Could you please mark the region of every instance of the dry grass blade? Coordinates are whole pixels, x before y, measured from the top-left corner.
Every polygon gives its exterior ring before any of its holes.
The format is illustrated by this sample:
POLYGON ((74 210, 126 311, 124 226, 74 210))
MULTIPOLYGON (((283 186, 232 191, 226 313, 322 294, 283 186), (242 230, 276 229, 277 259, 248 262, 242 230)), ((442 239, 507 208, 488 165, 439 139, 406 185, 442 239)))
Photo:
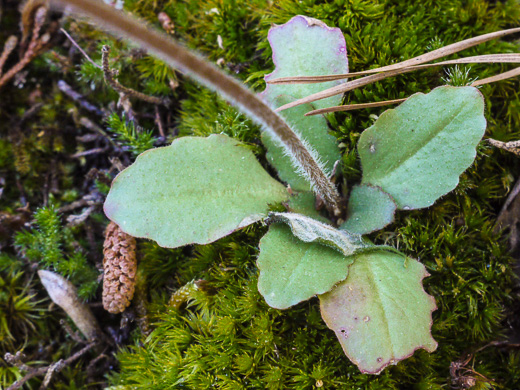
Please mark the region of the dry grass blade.
MULTIPOLYGON (((309 103, 353 90, 378 81, 401 74, 408 73, 416 70, 418 67, 409 67, 407 68, 397 69, 383 73, 379 73, 363 77, 362 78, 347 82, 339 85, 302 98, 277 108, 276 111, 280 111, 297 106, 302 104, 309 103)), ((470 86, 476 86, 491 83, 520 75, 520 68, 516 68, 512 70, 486 79, 476 81, 470 86)))
MULTIPOLYGON (((425 64, 408 67, 410 69, 418 70, 438 66, 461 64, 498 63, 520 63, 520 53, 507 53, 505 54, 493 54, 468 57, 452 60, 444 61, 432 64, 425 64)), ((377 73, 382 73, 381 68, 378 68, 365 71, 334 75, 312 76, 304 76, 284 77, 267 81, 270 84, 308 84, 339 80, 359 76, 377 73)))
POLYGON ((94 61, 91 58, 78 44, 64 28, 60 28, 60 30, 67 38, 71 43, 74 47, 75 46, 86 59, 97 68, 102 69, 102 66, 98 64, 94 61))
POLYGON ((379 72, 384 72, 417 65, 435 60, 461 51, 479 44, 511 34, 520 32, 520 28, 513 28, 511 29, 503 30, 479 36, 448 45, 438 49, 399 63, 386 66, 379 69, 379 72))
POLYGON ((452 44, 425 54, 396 64, 378 68, 378 72, 386 72, 367 76, 360 79, 345 83, 308 96, 280 107, 275 111, 280 111, 300 105, 305 103, 309 103, 340 94, 383 79, 415 70, 413 66, 419 65, 460 51, 487 41, 505 36, 509 34, 520 32, 520 28, 514 28, 500 31, 480 36, 452 44))
POLYGON ((18 42, 18 40, 16 36, 10 36, 7 40, 4 46, 2 53, 0 55, 0 77, 2 74, 2 70, 4 65, 12 51, 15 49, 18 42))
MULTIPOLYGON (((407 98, 399 99, 378 102, 357 104, 337 106, 314 110, 307 112, 304 116, 309 116, 328 113, 344 111, 350 111, 360 109, 370 108, 389 105, 404 102, 407 98)), ((477 80, 470 85, 475 87, 519 76, 520 76, 520 67, 481 80, 477 80)), ((445 61, 443 64, 451 63, 452 65, 456 60, 451 61, 445 61)), ((414 70, 419 67, 407 68, 408 71, 414 70)), ((421 67, 428 67, 429 65, 421 65, 421 67)), ((441 64, 439 63, 430 65, 432 66, 441 64)), ((364 80, 368 78, 364 78, 359 80, 364 80)), ((283 110, 283 106, 279 108, 283 110)), ((494 145, 499 147, 498 145, 494 145)))
MULTIPOLYGON (((336 106, 322 109, 314 110, 307 112, 304 116, 309 116, 328 113, 344 111, 350 111, 360 109, 370 108, 384 106, 404 102, 407 98, 391 100, 378 102, 357 104, 336 106)), ((470 85, 475 87, 519 76, 520 76, 520 67, 481 80, 477 80, 470 85)), ((408 67, 408 72, 419 67, 413 67, 413 69, 408 67)), ((453 61, 445 61, 444 64, 449 63, 456 63, 453 61)), ((422 65, 424 68, 430 65, 422 65)), ((436 64, 430 64, 433 65, 440 65, 441 63, 436 64)), ((504 147, 503 147, 503 149, 510 150, 504 147)), ((283 106, 279 108, 283 110, 283 106)), ((502 146, 494 145, 498 147, 502 146)), ((520 153, 514 152, 520 155, 520 153)), ((360 80, 367 79, 365 78, 360 80)))
POLYGON ((390 71, 385 73, 380 73, 367 76, 362 78, 347 82, 325 90, 294 101, 278 108, 274 111, 280 111, 300 105, 305 103, 309 103, 329 97, 344 93, 361 87, 384 79, 390 77, 414 71, 414 68, 405 68, 390 71))
POLYGON ((322 169, 314 156, 305 146, 299 137, 271 107, 251 91, 244 87, 242 83, 237 81, 198 55, 188 50, 170 38, 151 29, 135 20, 96 0, 52 0, 51 3, 59 3, 65 6, 70 6, 76 11, 95 20, 105 27, 117 32, 119 36, 129 39, 163 60, 173 67, 184 72, 206 86, 218 92, 227 100, 249 116, 259 124, 283 145, 294 164, 305 176, 312 185, 316 192, 320 194, 329 208, 338 216, 341 212, 342 207, 339 194, 336 188, 322 169))
POLYGON ((357 104, 345 105, 330 107, 322 109, 313 110, 306 113, 305 116, 309 116, 328 113, 344 111, 349 111, 361 109, 378 107, 383 106, 401 103, 408 99, 406 97, 401 99, 389 100, 385 101, 357 104))
POLYGON ((501 73, 484 79, 478 80, 477 80, 470 85, 475 87, 482 85, 488 84, 499 81, 518 76, 520 75, 520 67, 519 67, 503 73, 501 73))

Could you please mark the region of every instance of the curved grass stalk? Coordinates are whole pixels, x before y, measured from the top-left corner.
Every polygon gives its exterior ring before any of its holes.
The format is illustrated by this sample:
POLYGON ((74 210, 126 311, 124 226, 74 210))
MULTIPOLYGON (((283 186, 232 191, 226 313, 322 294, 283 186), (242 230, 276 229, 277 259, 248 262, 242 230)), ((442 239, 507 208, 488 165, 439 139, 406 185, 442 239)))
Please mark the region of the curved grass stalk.
MULTIPOLYGON (((439 66, 463 64, 503 63, 520 63, 520 53, 505 53, 503 54, 492 54, 467 57, 430 64, 425 64, 401 67, 402 69, 407 68, 417 70, 439 66)), ((288 84, 309 84, 340 80, 358 76, 363 76, 376 73, 383 73, 385 72, 384 68, 377 68, 364 71, 330 75, 314 76, 305 76, 283 77, 266 81, 269 84, 279 84, 283 85, 288 84)))
POLYGON ((172 66, 192 77, 204 85, 216 91, 259 124, 277 140, 281 143, 298 171, 306 177, 316 192, 320 195, 335 215, 339 215, 341 211, 340 197, 334 185, 320 167, 312 152, 306 148, 296 133, 292 131, 282 118, 277 114, 261 99, 237 81, 223 72, 200 56, 190 51, 170 38, 146 27, 143 23, 131 18, 99 1, 89 0, 52 0, 53 3, 71 7, 78 13, 91 18, 118 35, 130 40, 163 60, 172 66))

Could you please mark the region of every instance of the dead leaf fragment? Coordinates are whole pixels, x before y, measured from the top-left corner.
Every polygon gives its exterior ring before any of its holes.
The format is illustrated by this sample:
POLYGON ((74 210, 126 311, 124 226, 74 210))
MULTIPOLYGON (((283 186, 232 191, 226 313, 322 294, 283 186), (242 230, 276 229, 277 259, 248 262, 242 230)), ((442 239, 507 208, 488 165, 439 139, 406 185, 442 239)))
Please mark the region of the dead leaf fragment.
POLYGON ((102 333, 97 321, 88 306, 78 298, 77 291, 73 284, 61 276, 53 272, 45 270, 39 270, 38 274, 42 283, 53 302, 62 308, 69 316, 77 327, 85 336, 89 340, 93 340, 99 337, 102 333))

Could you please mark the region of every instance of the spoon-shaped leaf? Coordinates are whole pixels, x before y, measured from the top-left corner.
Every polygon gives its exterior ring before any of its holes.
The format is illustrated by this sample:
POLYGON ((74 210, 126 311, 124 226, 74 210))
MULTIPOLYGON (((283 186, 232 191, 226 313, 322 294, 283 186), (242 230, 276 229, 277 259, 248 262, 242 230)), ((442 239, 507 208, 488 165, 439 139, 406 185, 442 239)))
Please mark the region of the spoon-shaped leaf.
POLYGON ((436 199, 452 190, 457 186, 460 174, 470 166, 476 155, 476 147, 484 134, 486 123, 484 116, 484 99, 475 87, 459 87, 443 86, 435 89, 427 94, 418 93, 412 96, 397 108, 385 111, 374 124, 361 135, 358 146, 363 172, 362 183, 376 185, 392 196, 399 209, 414 209, 431 206, 436 199))
POLYGON ((271 178, 258 162, 252 153, 237 141, 223 135, 212 135, 208 138, 196 137, 185 137, 175 140, 170 146, 151 150, 140 155, 135 163, 120 173, 113 182, 104 206, 106 215, 120 226, 122 230, 133 236, 153 239, 160 245, 166 247, 176 247, 192 243, 207 244, 265 217, 268 211, 268 204, 285 201, 289 196, 283 185, 271 178))
POLYGON ((415 260, 406 258, 402 255, 385 251, 372 251, 354 255, 354 263, 350 266, 347 279, 339 284, 329 292, 320 296, 322 316, 328 327, 334 330, 347 356, 364 373, 379 374, 388 364, 394 364, 410 356, 419 348, 423 348, 430 352, 436 350, 437 344, 431 335, 432 313, 436 308, 435 300, 424 291, 421 280, 428 275, 423 265, 415 260))
MULTIPOLYGON (((346 54, 346 44, 341 30, 337 28, 330 28, 324 23, 316 19, 298 15, 283 25, 275 26, 269 30, 268 39, 273 52, 274 71, 265 77, 266 81, 279 77, 301 75, 337 74, 343 71, 348 72, 348 62, 346 54)), ((315 121, 304 115, 307 111, 339 104, 342 96, 335 96, 319 102, 314 105, 306 105, 293 110, 287 110, 280 114, 289 125, 302 139, 326 172, 331 172, 335 162, 340 158, 339 149, 335 138, 328 133, 328 124, 321 114, 315 121)), ((294 190, 309 191, 310 187, 309 180, 296 172, 286 149, 274 141, 271 134, 265 132, 262 137, 264 143, 268 150, 267 158, 279 173, 280 179, 289 184, 294 190)), ((324 85, 276 85, 268 84, 265 90, 261 95, 272 107, 276 108, 313 93, 319 91, 324 85)), ((331 86, 340 84, 344 81, 333 81, 324 84, 331 86)))
POLYGON ((345 256, 333 249, 316 243, 310 243, 304 242, 294 236, 289 227, 282 224, 274 224, 269 227, 269 232, 263 237, 260 243, 260 252, 257 263, 260 273, 258 283, 259 292, 263 295, 267 303, 272 307, 279 309, 285 309, 318 294, 322 294, 328 291, 337 283, 347 277, 348 268, 352 263, 354 256, 345 256))
MULTIPOLYGON (((265 77, 265 81, 288 76, 307 76, 348 73, 348 63, 346 45, 343 34, 339 28, 331 28, 321 21, 316 19, 298 15, 285 24, 273 27, 269 30, 268 39, 273 52, 273 61, 276 69, 265 77)), ((334 81, 320 84, 301 84, 283 85, 267 84, 266 90, 262 93, 270 103, 278 96, 283 94, 292 96, 298 99, 330 87, 343 83, 343 81, 334 81)), ((339 104, 342 97, 338 95, 315 103, 315 108, 322 108, 339 104)))

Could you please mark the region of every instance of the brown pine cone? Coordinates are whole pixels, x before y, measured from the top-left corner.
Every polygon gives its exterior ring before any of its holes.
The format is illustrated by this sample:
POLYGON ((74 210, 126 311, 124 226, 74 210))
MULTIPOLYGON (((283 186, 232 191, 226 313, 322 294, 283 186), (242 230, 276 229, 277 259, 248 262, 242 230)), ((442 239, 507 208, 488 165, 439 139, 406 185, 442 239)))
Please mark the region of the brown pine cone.
POLYGON ((133 237, 123 232, 114 222, 110 222, 105 232, 104 250, 103 248, 104 258, 103 263, 104 269, 103 292, 103 307, 109 312, 114 314, 123 312, 130 304, 134 294, 135 288, 135 281, 137 265, 136 252, 136 242, 133 237))

